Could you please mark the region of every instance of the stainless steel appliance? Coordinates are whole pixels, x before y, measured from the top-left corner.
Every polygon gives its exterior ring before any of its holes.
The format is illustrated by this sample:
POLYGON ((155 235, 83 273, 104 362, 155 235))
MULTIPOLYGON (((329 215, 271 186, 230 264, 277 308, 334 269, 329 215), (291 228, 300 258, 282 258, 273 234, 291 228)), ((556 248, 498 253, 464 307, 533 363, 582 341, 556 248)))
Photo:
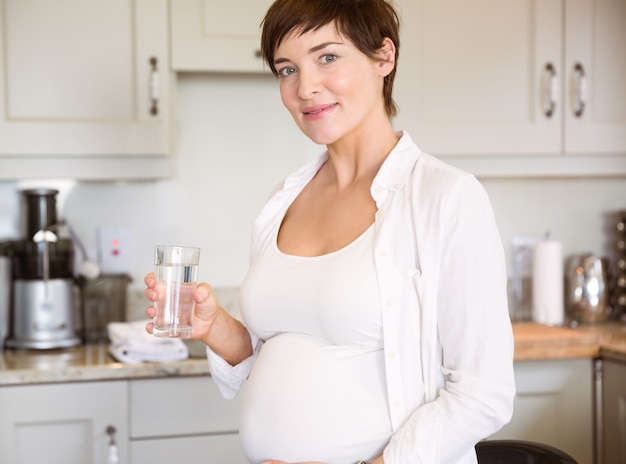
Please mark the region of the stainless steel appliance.
POLYGON ((3 345, 8 331, 8 319, 10 303, 11 276, 10 273, 10 261, 7 255, 7 248, 2 244, 0 244, 0 349, 3 345))
POLYGON ((619 211, 615 229, 616 235, 616 251, 614 273, 613 277, 614 288, 613 301, 616 318, 626 323, 626 210, 619 211))
POLYGON ((606 321, 610 315, 608 277, 608 259, 588 253, 569 257, 566 263, 565 278, 565 301, 566 313, 571 323, 596 323, 606 321))
POLYGON ((74 320, 77 289, 73 273, 74 250, 72 239, 61 237, 58 233, 56 202, 57 190, 47 189, 30 189, 22 192, 26 209, 26 238, 2 244, 4 251, 9 259, 11 271, 8 334, 5 344, 7 348, 30 349, 50 349, 71 347, 82 343, 76 333, 74 320))

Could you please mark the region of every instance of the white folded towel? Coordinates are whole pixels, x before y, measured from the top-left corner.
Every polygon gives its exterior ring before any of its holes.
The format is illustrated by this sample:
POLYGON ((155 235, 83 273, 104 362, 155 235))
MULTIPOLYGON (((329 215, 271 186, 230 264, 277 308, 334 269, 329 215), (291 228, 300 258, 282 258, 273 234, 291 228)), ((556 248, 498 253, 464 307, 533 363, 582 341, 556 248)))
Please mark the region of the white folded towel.
POLYGON ((109 349, 110 354, 116 359, 121 362, 131 364, 135 364, 143 362, 163 362, 184 360, 188 358, 189 354, 187 346, 181 339, 157 337, 147 333, 145 329, 146 321, 137 321, 133 322, 110 322, 107 326, 109 338, 111 342, 109 349))

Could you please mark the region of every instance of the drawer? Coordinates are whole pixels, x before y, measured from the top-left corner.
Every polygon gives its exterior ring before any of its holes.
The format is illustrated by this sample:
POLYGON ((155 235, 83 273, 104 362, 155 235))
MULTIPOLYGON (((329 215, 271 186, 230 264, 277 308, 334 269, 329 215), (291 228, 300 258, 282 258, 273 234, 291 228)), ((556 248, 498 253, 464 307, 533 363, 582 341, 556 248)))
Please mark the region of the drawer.
POLYGON ((187 464, 249 464, 242 451, 237 433, 224 434, 207 436, 140 440, 131 442, 130 448, 131 452, 131 460, 132 464, 176 462, 187 464))
POLYGON ((168 437, 238 431, 240 399, 227 400, 222 397, 210 376, 200 376, 196 377, 182 377, 159 379, 135 380, 130 381, 130 439, 156 437, 168 437))

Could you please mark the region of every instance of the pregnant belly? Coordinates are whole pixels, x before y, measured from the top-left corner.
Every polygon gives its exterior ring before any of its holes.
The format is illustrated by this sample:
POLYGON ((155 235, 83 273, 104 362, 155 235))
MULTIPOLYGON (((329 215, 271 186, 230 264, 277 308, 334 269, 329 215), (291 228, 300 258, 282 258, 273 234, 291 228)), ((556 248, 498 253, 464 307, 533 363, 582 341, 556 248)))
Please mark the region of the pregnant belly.
POLYGON ((379 455, 391 436, 391 430, 384 375, 383 350, 363 347, 346 347, 331 345, 322 339, 296 334, 281 334, 267 341, 261 351, 243 393, 240 429, 240 435, 244 452, 251 462, 257 464, 269 459, 282 460, 289 463, 315 461, 330 464, 343 464, 364 459, 371 459, 379 455))

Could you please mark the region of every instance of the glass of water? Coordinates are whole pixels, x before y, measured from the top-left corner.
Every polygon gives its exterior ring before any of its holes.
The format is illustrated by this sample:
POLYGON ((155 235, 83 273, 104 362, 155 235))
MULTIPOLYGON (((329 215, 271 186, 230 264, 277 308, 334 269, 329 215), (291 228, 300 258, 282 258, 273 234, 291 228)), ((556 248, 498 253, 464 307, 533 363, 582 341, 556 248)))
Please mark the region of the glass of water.
POLYGON ((153 332, 154 336, 177 338, 187 338, 191 336, 195 304, 193 297, 197 286, 197 278, 200 252, 200 248, 180 246, 156 245, 155 250, 155 271, 157 283, 156 287, 159 297, 155 303, 156 313, 153 332))

